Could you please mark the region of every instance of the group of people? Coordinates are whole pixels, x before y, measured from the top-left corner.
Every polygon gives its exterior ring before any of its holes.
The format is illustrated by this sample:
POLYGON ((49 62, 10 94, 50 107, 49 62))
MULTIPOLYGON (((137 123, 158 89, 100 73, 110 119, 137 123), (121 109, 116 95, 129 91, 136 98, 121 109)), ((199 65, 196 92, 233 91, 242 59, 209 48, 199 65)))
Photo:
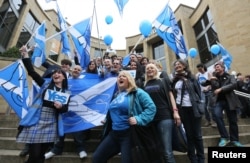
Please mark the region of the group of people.
MULTIPOLYGON (((104 163, 116 154, 121 153, 121 163, 128 163, 133 162, 131 151, 131 146, 130 125, 137 125, 145 126, 152 123, 156 128, 163 146, 162 150, 164 162, 174 163, 175 161, 172 146, 172 135, 173 127, 182 123, 186 131, 188 151, 187 153, 188 157, 192 163, 204 163, 205 161, 202 133, 202 116, 209 107, 204 107, 204 111, 199 107, 197 101, 206 100, 206 106, 210 106, 212 113, 212 120, 217 124, 219 132, 221 136, 218 146, 226 146, 229 142, 235 146, 242 146, 239 141, 236 110, 241 103, 237 103, 237 97, 233 91, 236 87, 236 79, 226 73, 224 65, 218 62, 214 65, 215 70, 214 74, 210 74, 203 80, 199 80, 200 76, 195 76, 190 70, 186 61, 179 59, 173 63, 174 71, 171 80, 166 72, 159 70, 160 65, 139 54, 130 54, 130 61, 128 65, 122 65, 122 59, 116 56, 110 57, 106 54, 104 58, 97 58, 91 61, 84 72, 99 74, 100 77, 107 78, 113 76, 117 77, 117 91, 114 95, 109 107, 109 113, 112 123, 112 128, 108 135, 103 138, 93 154, 93 163, 104 163), (223 116, 224 109, 228 117, 230 128, 230 136, 225 127, 223 116), (133 78, 127 70, 136 70, 136 76, 133 78), (208 102, 205 97, 211 96, 213 100, 208 102), (130 103, 134 103, 132 108, 130 103)), ((17 137, 17 142, 25 143, 29 146, 28 151, 29 156, 27 163, 41 162, 63 152, 64 135, 58 135, 58 115, 68 110, 69 99, 67 103, 63 104, 58 101, 51 102, 44 99, 44 94, 47 89, 51 89, 55 91, 67 92, 68 88, 67 83, 67 79, 72 78, 79 78, 83 70, 77 63, 73 68, 72 72, 69 71, 72 63, 67 60, 62 60, 61 67, 56 67, 51 73, 47 73, 46 77, 51 77, 51 81, 47 85, 43 77, 36 73, 29 58, 27 50, 25 46, 20 49, 23 58, 23 62, 29 74, 41 88, 41 96, 39 96, 41 103, 39 106, 41 110, 40 118, 36 124, 31 126, 22 126, 17 137), (49 147, 53 148, 48 152, 49 147)), ((72 133, 80 158, 85 158, 87 155, 83 138, 83 131, 72 133)))

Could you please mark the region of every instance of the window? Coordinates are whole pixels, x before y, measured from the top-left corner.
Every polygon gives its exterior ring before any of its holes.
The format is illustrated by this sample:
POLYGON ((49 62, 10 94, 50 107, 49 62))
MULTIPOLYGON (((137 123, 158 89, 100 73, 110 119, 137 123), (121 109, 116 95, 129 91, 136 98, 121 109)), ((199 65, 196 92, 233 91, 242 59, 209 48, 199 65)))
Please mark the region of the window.
POLYGON ((156 43, 152 45, 153 47, 153 56, 154 60, 155 60, 161 63, 162 67, 162 70, 166 71, 167 69, 166 64, 166 60, 164 48, 164 43, 161 39, 161 41, 156 43))
POLYGON ((206 11, 200 19, 193 28, 195 32, 200 57, 201 63, 207 64, 207 66, 209 66, 214 62, 211 60, 218 60, 218 57, 214 55, 210 52, 210 47, 218 41, 218 37, 214 23, 212 17, 211 13, 209 9, 206 10, 206 11))
MULTIPOLYGON (((18 41, 16 46, 19 47, 20 47, 28 42, 31 36, 36 30, 39 26, 40 25, 38 21, 35 18, 31 12, 29 12, 26 17, 24 25, 22 28, 21 32, 19 36, 18 41)), ((35 45, 34 39, 31 39, 28 45, 28 46, 32 46, 35 45)))
POLYGON ((103 51, 97 48, 95 48, 94 54, 94 58, 101 57, 102 57, 102 55, 103 51))

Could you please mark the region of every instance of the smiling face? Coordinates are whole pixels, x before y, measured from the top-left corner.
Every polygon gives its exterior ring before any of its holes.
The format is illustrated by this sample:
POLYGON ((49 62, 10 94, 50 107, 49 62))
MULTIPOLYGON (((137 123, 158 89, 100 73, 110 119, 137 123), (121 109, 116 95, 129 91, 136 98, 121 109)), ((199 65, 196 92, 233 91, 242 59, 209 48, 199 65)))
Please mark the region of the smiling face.
POLYGON ((176 63, 175 61, 174 68, 177 73, 180 73, 184 71, 186 67, 185 68, 185 64, 184 66, 181 62, 177 61, 176 63))
POLYGON ((77 65, 75 65, 74 69, 72 71, 72 77, 74 78, 78 78, 80 75, 82 70, 81 66, 77 65))
POLYGON ((146 73, 147 79, 151 79, 155 78, 158 74, 158 72, 157 67, 153 64, 151 63, 147 65, 146 68, 146 73))
POLYGON ((65 76, 61 70, 57 70, 53 73, 52 77, 52 81, 53 80, 56 86, 61 87, 62 87, 62 83, 65 78, 65 76))

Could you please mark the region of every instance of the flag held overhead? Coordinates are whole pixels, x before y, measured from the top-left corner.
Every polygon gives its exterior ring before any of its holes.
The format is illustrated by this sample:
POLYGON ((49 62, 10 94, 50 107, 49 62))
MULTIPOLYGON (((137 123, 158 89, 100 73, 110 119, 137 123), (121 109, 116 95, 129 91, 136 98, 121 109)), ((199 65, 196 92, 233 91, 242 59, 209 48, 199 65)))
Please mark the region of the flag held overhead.
POLYGON ((174 51, 177 56, 182 59, 186 59, 187 57, 187 51, 184 40, 183 36, 177 22, 176 21, 175 16, 172 10, 168 4, 167 4, 163 10, 156 19, 153 23, 153 25, 156 29, 157 34, 165 41, 170 48, 174 51))
POLYGON ((84 69, 87 67, 90 61, 90 47, 91 29, 92 19, 90 18, 88 18, 76 24, 70 28, 69 27, 69 31, 71 35, 76 49, 79 55, 78 57, 80 62, 81 67, 84 69))

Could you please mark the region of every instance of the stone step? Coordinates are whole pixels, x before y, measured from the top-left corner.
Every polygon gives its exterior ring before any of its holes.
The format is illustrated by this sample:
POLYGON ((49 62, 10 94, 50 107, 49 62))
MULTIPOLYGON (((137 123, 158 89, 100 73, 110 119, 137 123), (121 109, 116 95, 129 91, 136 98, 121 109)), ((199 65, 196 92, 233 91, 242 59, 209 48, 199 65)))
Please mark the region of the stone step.
MULTIPOLYGON (((0 137, 15 137, 17 133, 17 128, 4 127, 0 127, 0 137)), ((217 128, 207 127, 202 127, 202 132, 203 136, 215 135, 219 133, 217 128)), ((100 126, 98 127, 93 128, 90 130, 90 134, 89 136, 93 139, 99 139, 102 131, 102 126, 100 126)), ((244 124, 238 123, 239 133, 250 133, 250 123, 248 124, 244 124)), ((229 129, 229 126, 226 126, 227 130, 229 129)), ((69 133, 67 137, 71 137, 69 133)))
MULTIPOLYGON (((87 158, 81 159, 79 157, 77 154, 78 153, 69 152, 64 152, 62 155, 58 155, 53 157, 53 158, 46 160, 45 163, 91 163, 92 153, 88 153, 88 154, 87 158)), ((0 158, 0 162, 3 163, 7 162, 10 163, 22 163, 28 158, 19 157, 18 155, 20 151, 16 150, 2 150, 0 149, 1 156, 0 158)), ((186 154, 187 153, 174 152, 176 162, 181 163, 187 163, 188 158, 186 154)), ((116 155, 107 162, 110 163, 119 163, 121 162, 120 157, 119 155, 116 155)))
MULTIPOLYGON (((16 137, 18 131, 17 128, 10 128, 0 127, 0 137, 16 137)), ((101 126, 99 127, 92 128, 88 133, 87 130, 85 135, 87 136, 87 135, 93 139, 100 139, 100 136, 102 131, 102 127, 101 126)), ((67 134, 66 137, 70 138, 72 137, 71 134, 67 134)))
MULTIPOLYGON (((19 150, 23 149, 24 144, 20 143, 17 143, 15 138, 13 137, 0 137, 0 149, 13 150, 19 150)), ((203 136, 204 146, 205 148, 215 146, 217 146, 220 136, 218 135, 213 135, 209 136, 203 136)), ((89 152, 93 152, 96 148, 100 142, 99 140, 95 139, 91 139, 86 141, 86 151, 89 152)), ((64 152, 71 152, 75 151, 75 145, 72 139, 67 139, 69 138, 65 139, 64 152)), ((239 139, 242 144, 250 144, 250 133, 240 133, 239 135, 239 139)))

